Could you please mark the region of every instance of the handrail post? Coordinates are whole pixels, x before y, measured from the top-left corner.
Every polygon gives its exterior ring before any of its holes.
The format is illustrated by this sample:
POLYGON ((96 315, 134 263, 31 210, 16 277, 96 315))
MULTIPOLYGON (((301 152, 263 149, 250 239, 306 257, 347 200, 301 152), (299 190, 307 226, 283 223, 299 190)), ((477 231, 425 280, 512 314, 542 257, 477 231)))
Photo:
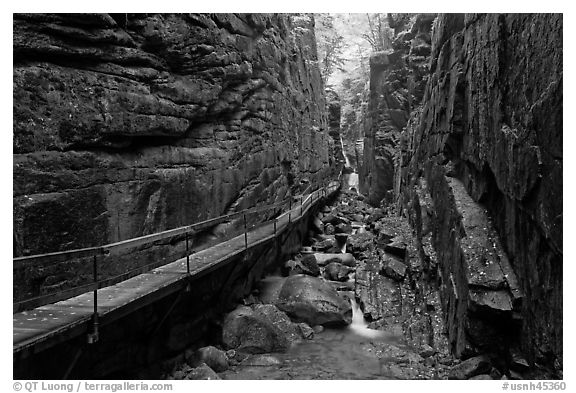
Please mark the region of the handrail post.
POLYGON ((303 214, 303 200, 304 196, 302 195, 301 194, 300 201, 300 216, 304 215, 303 214))
POLYGON ((276 235, 277 231, 277 220, 278 219, 274 218, 274 235, 276 235))
POLYGON ((185 240, 186 246, 186 256, 187 270, 187 274, 190 275, 190 267, 189 248, 189 232, 186 232, 185 240))
POLYGON ((245 245, 246 250, 248 247, 247 231, 246 214, 243 214, 244 229, 245 245))
POLYGON ((96 286, 95 287, 93 293, 93 305, 92 328, 92 333, 88 333, 88 340, 87 340, 89 344, 96 343, 99 337, 98 325, 99 327, 98 314, 98 299, 97 295, 98 287, 98 274, 97 259, 97 255, 93 255, 93 281, 96 286))

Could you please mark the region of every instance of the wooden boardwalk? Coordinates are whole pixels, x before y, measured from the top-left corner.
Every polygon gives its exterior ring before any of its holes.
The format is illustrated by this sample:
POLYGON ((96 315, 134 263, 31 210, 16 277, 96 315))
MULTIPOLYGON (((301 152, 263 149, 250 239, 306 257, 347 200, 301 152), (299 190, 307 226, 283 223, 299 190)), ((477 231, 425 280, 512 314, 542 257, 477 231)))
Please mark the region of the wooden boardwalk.
MULTIPOLYGON (((223 265, 247 249, 245 235, 243 234, 190 255, 190 275, 188 275, 186 257, 121 282, 115 285, 99 289, 97 307, 100 324, 107 324, 140 308, 177 291, 185 288, 190 277, 198 278, 223 265)), ((29 351, 36 352, 86 332, 87 326, 92 320, 94 308, 94 299, 92 291, 52 304, 45 305, 32 310, 20 312, 13 315, 13 355, 24 354, 29 351)), ((295 222, 299 221, 315 203, 321 200, 317 194, 315 201, 311 193, 304 201, 302 207, 298 204, 291 210, 284 213, 274 221, 265 222, 247 233, 247 241, 248 249, 280 235, 289 225, 290 221, 295 222)))

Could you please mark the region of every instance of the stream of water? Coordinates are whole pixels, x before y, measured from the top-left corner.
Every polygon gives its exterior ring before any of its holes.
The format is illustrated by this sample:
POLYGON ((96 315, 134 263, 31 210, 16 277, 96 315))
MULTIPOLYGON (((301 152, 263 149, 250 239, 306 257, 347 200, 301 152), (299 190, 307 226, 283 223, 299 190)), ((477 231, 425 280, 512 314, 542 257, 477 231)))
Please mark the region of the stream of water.
MULTIPOLYGON (((274 359, 274 364, 263 366, 246 366, 240 367, 233 372, 226 372, 225 379, 389 379, 393 377, 382 371, 381 363, 376 354, 377 348, 387 344, 402 345, 402 337, 383 331, 369 329, 362 312, 354 297, 353 292, 348 292, 353 312, 352 324, 344 328, 326 328, 322 331, 315 334, 314 338, 296 343, 285 353, 276 353, 263 356, 269 359, 274 359)), ((259 297, 265 301, 278 293, 285 279, 279 276, 270 276, 260 281, 258 286, 260 291, 259 297)))
MULTIPOLYGON (((378 347, 389 345, 403 346, 403 336, 388 332, 369 328, 359 304, 356 302, 354 292, 350 291, 345 294, 350 300, 352 309, 352 322, 349 326, 342 328, 326 328, 320 332, 315 334, 314 338, 296 343, 285 353, 278 353, 267 355, 267 359, 274 358, 273 364, 266 366, 253 366, 241 367, 232 372, 227 372, 225 378, 230 379, 389 379, 394 377, 383 372, 381 362, 376 354, 378 347)), ((259 298, 265 303, 272 303, 274 298, 278 295, 286 278, 279 275, 271 275, 258 282, 259 298)), ((354 172, 344 174, 342 180, 345 189, 355 189, 358 193, 358 174, 354 172)), ((348 157, 344 154, 346 161, 346 166, 351 167, 348 157)))

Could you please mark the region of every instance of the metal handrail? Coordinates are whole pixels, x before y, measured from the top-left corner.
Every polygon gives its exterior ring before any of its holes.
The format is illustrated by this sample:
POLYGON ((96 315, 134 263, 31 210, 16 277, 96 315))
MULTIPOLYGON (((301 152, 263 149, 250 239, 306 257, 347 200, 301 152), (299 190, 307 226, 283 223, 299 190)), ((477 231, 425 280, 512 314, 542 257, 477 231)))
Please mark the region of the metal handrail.
MULTIPOLYGON (((243 217, 246 246, 248 246, 247 237, 248 229, 246 223, 246 215, 268 211, 286 206, 286 201, 247 209, 241 211, 217 217, 197 223, 156 233, 100 246, 13 258, 13 270, 21 269, 34 266, 40 263, 46 266, 79 258, 93 257, 93 282, 65 289, 54 293, 27 298, 13 304, 15 311, 21 311, 23 305, 32 304, 38 306, 51 303, 73 297, 80 290, 84 293, 94 290, 94 309, 96 315, 97 301, 97 290, 114 283, 116 277, 110 278, 98 279, 98 256, 119 254, 123 250, 153 243, 158 241, 170 239, 179 236, 186 235, 186 258, 189 273, 189 261, 188 236, 192 234, 235 218, 243 217), (43 299, 48 299, 51 301, 42 303, 43 299), (73 293, 69 296, 62 296, 66 293, 73 293)), ((340 186, 339 182, 331 182, 326 186, 312 192, 305 197, 304 193, 300 197, 300 217, 305 205, 312 204, 313 195, 323 189, 322 197, 330 194, 340 186)), ((277 220, 286 214, 291 218, 292 210, 296 209, 298 205, 292 205, 292 196, 290 196, 290 209, 274 219, 275 229, 277 220)), ((156 267, 174 261, 168 261, 161 264, 156 262, 136 269, 143 270, 150 266, 156 267)), ((308 192, 312 186, 308 186, 304 192, 308 192)), ((117 277, 124 276, 129 273, 124 273, 117 277)))

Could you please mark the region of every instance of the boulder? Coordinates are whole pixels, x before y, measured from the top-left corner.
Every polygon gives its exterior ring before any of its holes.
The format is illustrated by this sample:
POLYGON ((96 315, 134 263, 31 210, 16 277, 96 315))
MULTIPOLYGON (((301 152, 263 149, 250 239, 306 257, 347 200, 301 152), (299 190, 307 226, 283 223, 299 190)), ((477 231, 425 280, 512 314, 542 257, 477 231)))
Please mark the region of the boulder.
POLYGON ((324 233, 327 235, 333 235, 335 233, 335 229, 333 225, 328 223, 329 224, 325 224, 324 229, 324 233))
POLYGON ((199 349, 190 356, 186 353, 186 362, 192 367, 197 367, 205 364, 213 370, 217 372, 222 372, 228 369, 229 365, 228 362, 228 358, 225 351, 220 350, 213 346, 208 346, 199 349))
POLYGON ((263 367, 275 366, 279 366, 283 363, 276 357, 271 355, 263 354, 258 355, 251 355, 245 360, 241 363, 242 366, 263 367))
POLYGON ((394 232, 378 223, 374 227, 374 231, 378 236, 377 243, 382 246, 389 244, 396 235, 394 232))
POLYGON ((288 260, 285 264, 285 269, 288 275, 305 274, 313 276, 317 276, 320 274, 320 270, 314 258, 310 258, 311 254, 307 254, 302 260, 288 260))
POLYGON ((510 351, 511 358, 510 367, 513 370, 521 372, 523 371, 527 371, 530 367, 527 360, 525 358, 519 351, 514 349, 510 351))
POLYGON ((334 226, 344 223, 346 223, 347 220, 344 218, 336 215, 332 213, 329 213, 324 216, 321 220, 323 224, 330 224, 334 226))
POLYGON ((491 364, 489 359, 485 356, 478 356, 466 360, 457 365, 453 367, 448 376, 449 379, 463 380, 468 379, 481 374, 489 373, 491 369, 491 364))
POLYGON ((397 258, 393 256, 389 255, 384 255, 382 262, 382 268, 380 273, 397 281, 402 281, 405 277, 407 268, 405 264, 397 258))
POLYGON ((335 233, 344 233, 351 234, 352 232, 352 225, 348 223, 340 223, 335 226, 335 233))
POLYGON ((424 358, 427 358, 433 356, 437 351, 432 347, 430 345, 424 344, 421 348, 419 354, 421 356, 424 358))
POLYGON ((351 267, 355 267, 357 263, 353 255, 349 253, 315 253, 311 254, 318 266, 325 266, 332 262, 337 262, 351 267))
POLYGON ((209 366, 203 363, 201 365, 193 369, 187 374, 186 379, 191 380, 219 380, 221 379, 216 372, 209 367, 209 366))
POLYGON ((300 336, 298 331, 296 325, 292 323, 288 317, 273 305, 267 304, 258 304, 251 307, 240 306, 226 316, 223 325, 222 341, 225 347, 229 349, 234 349, 248 353, 282 352, 287 350, 292 342, 297 340, 300 336))
POLYGON ((349 236, 347 242, 347 251, 351 253, 356 257, 357 257, 363 252, 370 250, 374 248, 374 236, 369 232, 361 232, 349 236))
POLYGON ((364 220, 364 216, 361 214, 357 214, 359 213, 350 215, 351 220, 357 222, 363 222, 364 220))
POLYGON ((355 287, 355 285, 354 281, 350 280, 351 281, 338 281, 326 280, 327 283, 331 286, 338 292, 343 292, 342 295, 346 296, 346 292, 354 291, 355 287))
POLYGON ((348 281, 348 274, 354 270, 354 269, 350 267, 337 262, 332 262, 325 266, 324 275, 328 280, 339 281, 348 281))
POLYGON ((308 339, 312 339, 314 336, 314 329, 307 324, 303 322, 298 324, 299 328, 300 328, 300 332, 303 338, 308 339))
POLYGON ((469 380, 493 380, 493 378, 488 374, 482 374, 469 378, 469 380))
POLYGON ((336 242, 336 243, 340 248, 346 244, 348 239, 349 235, 345 233, 337 233, 334 235, 336 242))
POLYGON ((391 239, 390 243, 389 243, 384 246, 384 251, 397 256, 405 260, 406 254, 407 243, 400 237, 396 237, 391 239))
POLYGON ((374 212, 369 215, 365 221, 368 225, 375 223, 379 220, 385 217, 385 215, 382 209, 378 208, 374 210, 374 212))
POLYGON ((318 325, 346 325, 351 323, 352 315, 352 310, 349 302, 343 298, 328 284, 321 279, 304 275, 296 275, 287 278, 279 294, 277 305, 279 309, 285 312, 293 319, 300 322, 305 322, 311 326, 318 325))
POLYGON ((325 252, 332 248, 336 243, 335 239, 333 238, 328 238, 315 243, 311 248, 315 251, 325 252))

